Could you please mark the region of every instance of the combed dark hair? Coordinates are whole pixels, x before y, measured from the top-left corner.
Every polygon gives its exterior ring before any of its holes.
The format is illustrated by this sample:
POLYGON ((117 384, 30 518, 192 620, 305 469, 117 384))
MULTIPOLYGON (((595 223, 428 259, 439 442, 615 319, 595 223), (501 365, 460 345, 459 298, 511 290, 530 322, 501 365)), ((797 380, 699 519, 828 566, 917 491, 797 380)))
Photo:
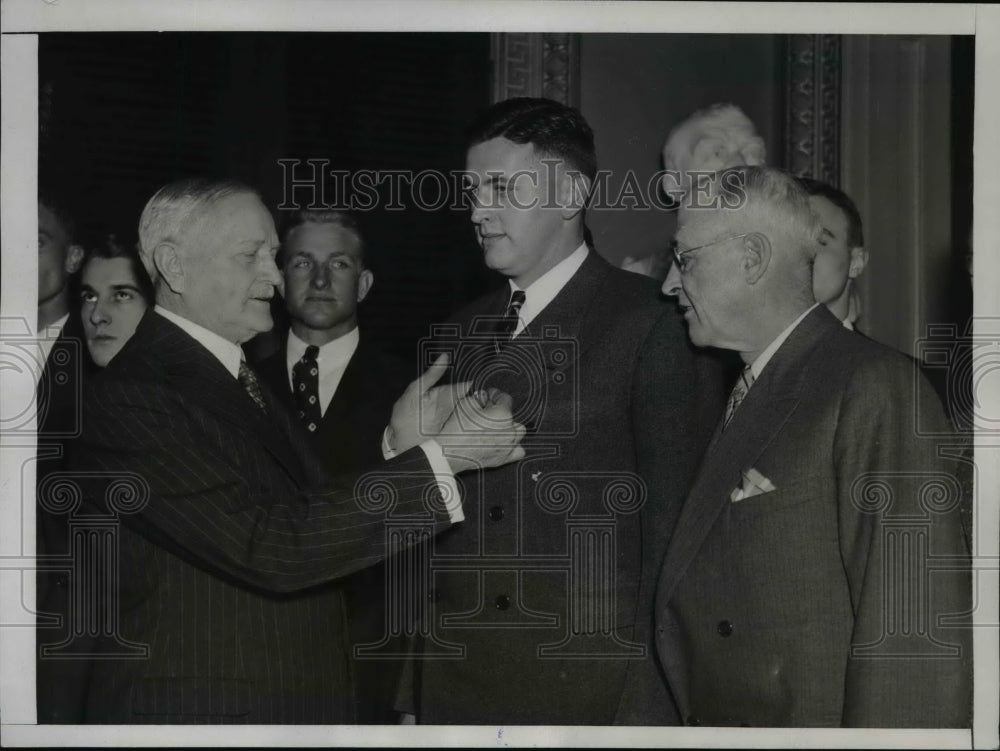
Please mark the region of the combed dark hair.
POLYGON ((84 251, 84 257, 77 275, 78 284, 82 279, 83 273, 90 261, 96 258, 107 260, 122 258, 127 260, 137 284, 138 290, 149 306, 153 305, 155 301, 154 286, 140 258, 138 249, 134 243, 121 242, 118 235, 114 233, 107 233, 92 241, 85 242, 84 251))
POLYGON ((467 132, 468 145, 472 146, 501 136, 517 144, 532 144, 540 154, 564 160, 593 182, 597 169, 597 162, 593 131, 578 110, 550 99, 542 98, 518 97, 498 102, 486 110, 472 123, 467 132))
POLYGON ((296 228, 308 224, 329 224, 339 226, 352 232, 358 238, 361 261, 364 265, 367 250, 359 217, 351 211, 330 209, 313 210, 305 209, 296 211, 288 215, 283 219, 280 235, 282 246, 277 260, 279 265, 283 265, 285 258, 285 250, 284 245, 290 232, 296 228))
POLYGON ((807 177, 801 177, 797 179, 808 195, 824 197, 836 206, 843 210, 848 220, 848 235, 847 240, 849 248, 864 247, 863 225, 861 216, 853 200, 840 189, 821 181, 807 177))

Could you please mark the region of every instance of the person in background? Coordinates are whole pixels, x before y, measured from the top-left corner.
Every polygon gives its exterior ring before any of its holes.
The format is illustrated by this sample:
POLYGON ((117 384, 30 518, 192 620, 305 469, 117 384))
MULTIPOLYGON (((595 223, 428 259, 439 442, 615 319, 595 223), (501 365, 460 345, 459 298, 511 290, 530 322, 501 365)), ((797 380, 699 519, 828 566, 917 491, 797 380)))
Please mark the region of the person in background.
POLYGON ((80 270, 80 317, 88 352, 93 363, 100 368, 106 367, 131 337, 147 308, 153 304, 154 294, 152 283, 134 247, 119 243, 114 235, 108 235, 101 241, 87 248, 80 270))
MULTIPOLYGON (((284 280, 284 303, 290 319, 290 328, 280 351, 258 365, 262 378, 299 418, 317 455, 334 474, 357 474, 382 462, 381 434, 391 418, 393 403, 409 381, 407 366, 384 355, 358 327, 358 308, 374 284, 374 276, 366 261, 367 250, 357 220, 348 212, 329 210, 318 211, 302 210, 293 214, 283 229, 280 264, 284 280)), ((360 659, 353 653, 356 645, 379 642, 386 632, 385 603, 385 565, 380 563, 341 580, 345 600, 358 723, 392 724, 397 720, 392 705, 400 664, 396 659, 360 659)))
POLYGON ((799 182, 808 194, 810 207, 819 219, 822 229, 819 249, 813 267, 813 290, 816 301, 825 304, 830 310, 847 328, 852 329, 861 312, 855 280, 862 274, 868 262, 869 254, 864 246, 863 225, 859 211, 851 198, 841 190, 831 185, 811 178, 800 177, 799 182))
MULTIPOLYGON (((45 479, 65 469, 68 447, 79 431, 79 392, 88 366, 79 317, 71 314, 73 307, 71 280, 81 264, 83 249, 76 238, 77 230, 70 200, 52 189, 43 188, 38 199, 38 270, 37 335, 40 375, 36 390, 37 429, 36 500, 36 552, 39 558, 68 556, 70 549, 70 532, 65 515, 49 511, 45 479)), ((63 643, 70 637, 70 570, 41 569, 36 576, 36 625, 36 685, 37 719, 39 723, 77 723, 82 721, 83 693, 87 675, 85 666, 79 660, 42 657, 41 647, 63 643)))
MULTIPOLYGON (((681 203, 694 187, 708 186, 711 175, 727 168, 744 165, 763 165, 766 158, 766 147, 754 124, 737 105, 719 103, 694 112, 674 127, 667 138, 662 151, 663 166, 667 172, 661 180, 662 191, 669 197, 681 203)), ((672 259, 669 253, 656 253, 641 258, 625 257, 621 268, 661 280, 665 277, 672 259)))

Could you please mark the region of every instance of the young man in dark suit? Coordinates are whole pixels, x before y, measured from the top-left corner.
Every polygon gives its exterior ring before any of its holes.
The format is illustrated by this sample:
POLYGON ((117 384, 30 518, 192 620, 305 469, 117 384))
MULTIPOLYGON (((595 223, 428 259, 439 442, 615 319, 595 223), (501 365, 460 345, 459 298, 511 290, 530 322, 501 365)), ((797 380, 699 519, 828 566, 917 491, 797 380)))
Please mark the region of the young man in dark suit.
MULTIPOLYGON (((382 463, 381 436, 391 417, 393 404, 410 379, 405 363, 387 358, 359 331, 357 310, 375 281, 365 261, 364 239, 355 219, 347 212, 331 210, 296 212, 284 229, 282 238, 281 265, 284 282, 284 302, 292 324, 280 351, 259 365, 261 376, 299 418, 307 432, 312 446, 333 474, 357 474, 382 463)), ((398 660, 357 658, 353 646, 379 642, 386 632, 384 594, 385 565, 377 564, 342 580, 347 606, 346 613, 359 723, 388 724, 397 720, 392 704, 399 668, 398 660)))
POLYGON ((856 281, 867 266, 869 255, 864 243, 863 224, 859 211, 851 198, 838 188, 817 180, 803 177, 797 179, 808 195, 810 207, 820 220, 821 232, 818 251, 813 266, 813 292, 816 300, 826 305, 830 311, 851 330, 861 314, 856 281))
POLYGON ((648 575, 658 568, 657 554, 692 478, 704 431, 699 431, 699 409, 712 407, 712 395, 700 390, 699 373, 676 311, 661 301, 655 281, 613 267, 585 242, 584 208, 597 170, 593 133, 578 111, 551 100, 524 98, 494 104, 471 128, 466 165, 472 222, 486 265, 508 278, 503 286, 457 314, 430 345, 454 355, 454 378, 511 393, 519 420, 529 426, 521 469, 487 470, 465 481, 467 525, 432 542, 428 635, 461 651, 461 659, 435 659, 434 653, 413 664, 400 706, 425 724, 599 724, 646 720, 630 700, 631 671, 648 665, 646 643, 652 612, 648 575))
POLYGON ((455 387, 431 388, 447 367, 441 360, 408 387, 394 405, 388 431, 397 443, 398 455, 365 475, 332 477, 313 456, 301 426, 243 360, 240 344, 272 326, 269 301, 282 279, 274 261, 279 244, 271 216, 254 190, 236 181, 192 180, 169 183, 150 199, 139 222, 141 256, 156 286, 156 306, 145 314, 132 338, 85 391, 82 438, 73 462, 92 512, 116 520, 117 580, 108 583, 106 610, 121 617, 112 627, 118 644, 131 647, 133 659, 96 659, 85 719, 97 723, 333 723, 354 721, 341 591, 330 582, 377 562, 389 552, 384 522, 397 514, 420 516, 437 531, 463 519, 454 473, 520 459, 523 428, 511 422, 508 399, 498 396, 488 403, 455 387), (456 425, 455 409, 477 418, 471 426, 456 425))
MULTIPOLYGON (((64 198, 46 192, 38 201, 38 290, 37 331, 43 366, 36 391, 38 442, 36 473, 36 551, 39 556, 68 556, 70 549, 70 532, 66 514, 54 513, 55 507, 40 496, 47 493, 46 477, 65 468, 68 446, 79 431, 80 391, 88 364, 81 321, 71 296, 71 279, 78 270, 83 258, 83 249, 76 239, 76 224, 64 198)), ((84 696, 88 674, 88 662, 71 653, 87 650, 81 638, 75 638, 71 648, 42 656, 42 652, 69 640, 71 635, 70 570, 39 570, 36 581, 36 604, 38 612, 36 679, 37 717, 39 723, 77 723, 82 721, 84 696)))
POLYGON ((794 177, 770 167, 745 167, 723 172, 714 207, 682 207, 675 264, 662 289, 679 300, 693 343, 738 351, 746 364, 702 463, 664 559, 656 600, 657 652, 684 722, 691 725, 863 727, 969 727, 971 708, 971 628, 960 623, 972 606, 967 552, 960 521, 961 490, 953 475, 957 465, 940 452, 950 432, 939 404, 909 358, 846 329, 813 295, 813 263, 820 250, 821 225, 794 177))

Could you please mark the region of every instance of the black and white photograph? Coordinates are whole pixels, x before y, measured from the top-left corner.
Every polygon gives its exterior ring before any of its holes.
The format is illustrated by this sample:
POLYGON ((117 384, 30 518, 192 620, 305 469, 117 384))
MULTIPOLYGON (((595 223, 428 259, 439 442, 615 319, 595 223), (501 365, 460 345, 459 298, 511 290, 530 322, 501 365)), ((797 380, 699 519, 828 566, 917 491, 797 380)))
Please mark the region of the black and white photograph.
POLYGON ((984 6, 623 2, 203 2, 23 2, 3 5, 2 208, 0 634, 0 727, 5 745, 139 745, 1000 747, 1000 377, 1000 260, 996 254, 1000 13, 984 6))

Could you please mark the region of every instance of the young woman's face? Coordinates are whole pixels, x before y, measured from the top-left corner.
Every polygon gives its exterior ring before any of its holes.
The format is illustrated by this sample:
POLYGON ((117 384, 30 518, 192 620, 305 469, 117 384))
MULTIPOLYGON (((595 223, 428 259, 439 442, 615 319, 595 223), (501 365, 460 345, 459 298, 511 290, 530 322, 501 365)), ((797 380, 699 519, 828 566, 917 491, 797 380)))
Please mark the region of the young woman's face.
POLYGON ((115 258, 107 259, 96 257, 88 261, 81 273, 81 316, 89 352, 94 362, 101 367, 106 366, 133 334, 148 305, 140 291, 138 282, 133 273, 130 261, 126 258, 115 258))

